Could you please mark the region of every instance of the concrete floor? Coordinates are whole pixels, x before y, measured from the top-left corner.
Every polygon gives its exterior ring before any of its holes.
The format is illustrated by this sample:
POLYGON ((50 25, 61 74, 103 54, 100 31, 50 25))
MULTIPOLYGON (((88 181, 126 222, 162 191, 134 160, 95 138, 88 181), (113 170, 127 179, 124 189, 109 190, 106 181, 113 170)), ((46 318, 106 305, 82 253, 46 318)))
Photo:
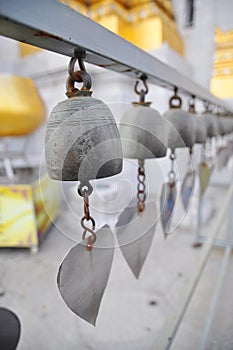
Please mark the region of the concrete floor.
MULTIPOLYGON (((76 349, 85 350, 89 349, 100 350, 152 350, 157 336, 161 331, 165 320, 176 299, 179 295, 187 278, 192 274, 197 264, 202 248, 197 249, 191 248, 194 238, 193 227, 190 220, 184 220, 177 231, 165 241, 158 223, 152 247, 143 269, 139 281, 135 280, 124 260, 118 248, 116 248, 111 275, 105 292, 97 322, 97 326, 93 327, 77 317, 66 307, 58 291, 56 283, 56 276, 59 264, 69 249, 75 244, 70 238, 61 232, 69 232, 74 237, 79 231, 79 220, 75 221, 71 214, 70 206, 62 209, 61 215, 43 243, 38 254, 32 255, 28 250, 16 249, 2 249, 0 255, 0 281, 5 293, 0 298, 0 306, 5 306, 16 312, 22 322, 22 332, 18 350, 53 350, 62 349, 71 350, 76 349)), ((198 348, 209 306, 210 298, 216 279, 218 269, 223 253, 222 249, 214 249, 176 337, 172 350, 194 350, 198 348)), ((233 300, 232 296, 233 282, 233 257, 231 257, 216 313, 208 341, 208 350, 233 350, 233 300)), ((215 205, 221 205, 224 194, 223 190, 215 189, 214 198, 220 199, 215 205)), ((203 230, 207 233, 214 225, 214 216, 203 230)))

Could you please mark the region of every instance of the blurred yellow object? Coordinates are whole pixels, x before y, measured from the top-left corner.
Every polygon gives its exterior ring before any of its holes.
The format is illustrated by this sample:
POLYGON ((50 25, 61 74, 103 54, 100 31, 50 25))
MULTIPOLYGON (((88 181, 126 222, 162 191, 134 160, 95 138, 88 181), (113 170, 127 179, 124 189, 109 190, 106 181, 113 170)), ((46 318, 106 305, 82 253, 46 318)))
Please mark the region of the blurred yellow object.
POLYGON ((25 57, 33 55, 38 52, 42 51, 43 50, 39 48, 32 45, 31 45, 24 43, 19 43, 20 55, 20 56, 24 58, 25 57))
POLYGON ((10 75, 0 75, 0 82, 0 137, 11 136, 21 136, 29 134, 36 130, 45 120, 46 114, 45 106, 33 82, 30 78, 19 77, 10 75))
POLYGON ((216 28, 215 35, 215 42, 216 46, 215 48, 214 63, 214 67, 211 80, 210 87, 211 92, 218 97, 222 99, 228 99, 233 98, 233 92, 232 88, 233 84, 233 30, 231 29, 224 31, 219 28, 216 28))
POLYGON ((60 199, 60 186, 58 182, 50 179, 46 173, 36 181, 30 184, 24 184, 0 185, 0 206, 1 210, 0 221, 0 247, 20 247, 29 248, 38 247, 39 244, 47 234, 49 229, 55 220, 59 213, 60 199))

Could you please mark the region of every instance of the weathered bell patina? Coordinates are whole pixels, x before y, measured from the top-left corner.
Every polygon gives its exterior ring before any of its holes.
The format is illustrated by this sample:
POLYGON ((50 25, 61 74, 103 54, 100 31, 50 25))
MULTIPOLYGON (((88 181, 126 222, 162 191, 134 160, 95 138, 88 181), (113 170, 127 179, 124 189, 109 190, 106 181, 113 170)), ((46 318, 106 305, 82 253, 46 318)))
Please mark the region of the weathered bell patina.
POLYGON ((193 115, 190 113, 185 111, 180 108, 172 108, 167 111, 164 116, 168 122, 167 125, 168 147, 173 150, 177 148, 181 148, 186 147, 192 148, 195 142, 196 137, 195 132, 195 126, 193 120, 193 115))
POLYGON ((62 181, 80 181, 85 182, 94 179, 112 176, 121 172, 122 168, 122 151, 119 133, 113 116, 109 108, 100 100, 93 98, 90 91, 80 91, 80 95, 75 96, 58 103, 53 110, 48 122, 45 141, 46 145, 45 149, 45 153, 48 172, 51 178, 62 181))
POLYGON ((159 112, 152 108, 144 106, 136 104, 128 110, 123 116, 119 127, 122 143, 123 153, 124 157, 128 158, 139 159, 144 160, 145 159, 165 157, 167 149, 167 137, 165 124, 163 119, 159 112))

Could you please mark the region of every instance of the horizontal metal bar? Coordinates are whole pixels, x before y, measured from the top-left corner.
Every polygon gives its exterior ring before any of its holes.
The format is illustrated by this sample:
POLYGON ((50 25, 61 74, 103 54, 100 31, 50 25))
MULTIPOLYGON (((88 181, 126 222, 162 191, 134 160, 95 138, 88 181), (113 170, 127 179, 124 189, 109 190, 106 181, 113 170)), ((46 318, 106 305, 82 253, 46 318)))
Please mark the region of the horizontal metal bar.
POLYGON ((230 110, 225 103, 215 97, 208 91, 174 69, 115 34, 65 5, 55 0, 40 0, 39 5, 37 0, 9 0, 5 1, 0 1, 0 35, 6 36, 11 38, 71 57, 75 55, 78 50, 85 50, 87 54, 86 61, 95 65, 134 77, 138 77, 143 73, 147 75, 148 81, 154 84, 168 88, 178 87, 182 92, 190 95, 194 95, 201 100, 205 100, 215 105, 224 107, 230 110))
POLYGON ((215 241, 218 235, 223 220, 227 212, 228 212, 229 204, 232 200, 233 192, 233 185, 231 185, 227 194, 223 205, 220 211, 216 220, 216 224, 213 231, 209 233, 198 262, 197 267, 191 276, 186 281, 183 289, 179 295, 178 299, 174 302, 174 306, 169 314, 162 330, 157 338, 156 343, 153 347, 153 349, 160 350, 169 350, 173 342, 182 320, 198 283, 205 267, 212 249, 215 241))

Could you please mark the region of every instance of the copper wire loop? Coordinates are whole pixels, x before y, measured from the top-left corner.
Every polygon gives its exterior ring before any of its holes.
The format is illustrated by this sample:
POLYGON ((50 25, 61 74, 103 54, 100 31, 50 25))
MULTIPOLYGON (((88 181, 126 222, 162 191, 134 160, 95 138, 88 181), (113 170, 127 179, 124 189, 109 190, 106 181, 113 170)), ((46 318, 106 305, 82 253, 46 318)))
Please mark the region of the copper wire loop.
POLYGON ((83 232, 82 239, 85 240, 87 239, 87 246, 89 245, 93 245, 95 243, 96 239, 96 235, 94 231, 95 229, 95 222, 94 218, 90 216, 88 220, 84 217, 81 220, 81 226, 82 226, 84 230, 83 232), (91 221, 92 227, 93 228, 88 227, 85 223, 85 221, 90 221, 91 221), (86 238, 86 234, 87 232, 91 234, 92 235, 86 238))
POLYGON ((83 196, 84 206, 84 215, 81 220, 81 225, 84 230, 83 232, 82 239, 87 241, 87 250, 91 250, 92 249, 92 245, 95 243, 96 239, 96 235, 94 231, 95 229, 95 221, 93 217, 91 217, 89 209, 89 195, 92 193, 93 189, 90 183, 86 183, 80 183, 79 187, 78 188, 78 193, 82 198, 83 196), (87 222, 91 222, 92 227, 91 228, 84 223, 87 222), (90 236, 86 237, 87 232, 90 233, 90 236))

